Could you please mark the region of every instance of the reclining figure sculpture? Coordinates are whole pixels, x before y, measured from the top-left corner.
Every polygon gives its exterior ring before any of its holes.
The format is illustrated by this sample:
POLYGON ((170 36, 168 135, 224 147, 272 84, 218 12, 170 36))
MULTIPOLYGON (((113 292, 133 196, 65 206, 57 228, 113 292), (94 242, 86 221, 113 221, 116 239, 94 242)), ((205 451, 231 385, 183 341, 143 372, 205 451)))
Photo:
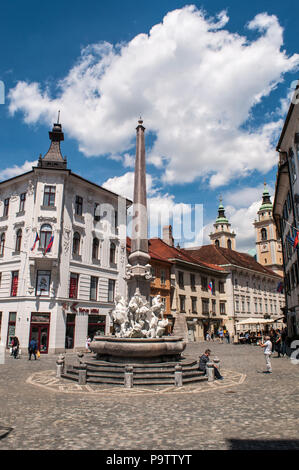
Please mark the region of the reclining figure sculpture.
POLYGON ((168 324, 168 320, 163 318, 164 306, 160 294, 153 298, 151 308, 147 301, 140 295, 139 289, 137 289, 134 295, 130 300, 128 306, 125 300, 121 295, 116 295, 116 304, 115 309, 111 312, 110 316, 113 322, 115 331, 115 336, 121 338, 151 338, 162 337, 168 324))

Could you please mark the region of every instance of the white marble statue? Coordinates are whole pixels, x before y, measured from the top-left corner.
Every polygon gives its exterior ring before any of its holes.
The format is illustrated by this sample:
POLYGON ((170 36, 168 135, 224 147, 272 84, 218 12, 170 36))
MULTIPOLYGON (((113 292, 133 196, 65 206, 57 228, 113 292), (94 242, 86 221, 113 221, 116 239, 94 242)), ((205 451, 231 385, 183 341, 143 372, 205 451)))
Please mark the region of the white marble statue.
POLYGON ((168 324, 168 320, 163 318, 164 306, 160 294, 153 298, 152 307, 150 307, 149 303, 142 298, 138 289, 137 289, 134 296, 130 300, 128 305, 123 297, 119 295, 116 296, 116 303, 115 308, 111 313, 111 318, 113 322, 115 330, 115 336, 125 338, 153 338, 163 336, 165 329, 168 324))

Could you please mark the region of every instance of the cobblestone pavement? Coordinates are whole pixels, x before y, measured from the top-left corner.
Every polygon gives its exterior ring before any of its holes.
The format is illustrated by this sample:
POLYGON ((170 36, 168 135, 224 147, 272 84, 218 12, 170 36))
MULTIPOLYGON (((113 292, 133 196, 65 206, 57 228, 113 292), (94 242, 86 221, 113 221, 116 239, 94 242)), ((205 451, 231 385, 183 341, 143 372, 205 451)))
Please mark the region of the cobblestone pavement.
MULTIPOLYGON (((299 449, 299 365, 292 364, 289 358, 272 358, 273 374, 263 374, 265 364, 262 350, 256 346, 219 344, 210 342, 209 347, 221 360, 221 367, 225 380, 210 384, 206 382, 184 388, 167 387, 126 390, 120 387, 79 387, 73 383, 55 380, 55 363, 57 356, 42 356, 40 360, 29 362, 26 356, 16 360, 7 356, 5 364, 0 366, 0 449, 46 449, 69 450, 87 449, 124 450, 172 450, 273 449, 299 449), (3 431, 1 438, 1 429, 13 428, 9 433, 3 431)), ((206 349, 207 343, 188 343, 185 356, 197 357, 206 349)))

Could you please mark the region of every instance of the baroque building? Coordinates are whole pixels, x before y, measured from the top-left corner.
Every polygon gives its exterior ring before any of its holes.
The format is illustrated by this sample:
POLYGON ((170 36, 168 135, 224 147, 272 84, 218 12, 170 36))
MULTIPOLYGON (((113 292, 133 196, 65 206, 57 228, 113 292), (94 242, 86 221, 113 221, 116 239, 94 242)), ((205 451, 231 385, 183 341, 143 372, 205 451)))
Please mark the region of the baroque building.
POLYGON ((229 221, 225 215, 225 211, 224 207, 222 203, 222 198, 220 198, 220 203, 218 209, 218 216, 214 224, 214 232, 210 233, 209 237, 212 243, 216 246, 236 250, 236 240, 235 242, 236 234, 231 229, 231 225, 229 221))
POLYGON ((271 200, 270 195, 265 182, 262 198, 262 203, 258 211, 258 220, 255 220, 254 225, 256 232, 256 245, 257 261, 264 266, 268 267, 273 271, 277 273, 281 276, 283 276, 283 271, 282 246, 273 217, 273 206, 271 200))
POLYGON ((61 124, 56 123, 50 133, 50 148, 44 157, 40 156, 38 163, 31 171, 0 183, 0 238, 1 242, 0 259, 0 339, 8 348, 14 334, 19 338, 21 347, 26 351, 30 338, 37 339, 41 353, 55 353, 63 351, 67 348, 81 349, 85 347, 86 336, 110 333, 111 325, 109 312, 113 306, 115 293, 126 295, 126 284, 124 280, 126 261, 126 211, 131 202, 72 172, 67 166, 67 160, 62 157, 60 145, 64 139, 61 124))

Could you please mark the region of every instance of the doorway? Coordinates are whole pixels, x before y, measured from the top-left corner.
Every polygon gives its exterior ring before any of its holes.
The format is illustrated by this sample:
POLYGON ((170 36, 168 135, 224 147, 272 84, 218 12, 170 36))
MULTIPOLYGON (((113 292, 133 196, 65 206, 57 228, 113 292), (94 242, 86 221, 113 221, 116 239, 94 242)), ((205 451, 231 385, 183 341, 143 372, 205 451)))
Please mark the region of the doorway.
POLYGON ((48 352, 49 341, 50 321, 50 313, 44 314, 32 314, 30 329, 30 340, 35 339, 38 345, 38 349, 41 354, 47 354, 48 352))

